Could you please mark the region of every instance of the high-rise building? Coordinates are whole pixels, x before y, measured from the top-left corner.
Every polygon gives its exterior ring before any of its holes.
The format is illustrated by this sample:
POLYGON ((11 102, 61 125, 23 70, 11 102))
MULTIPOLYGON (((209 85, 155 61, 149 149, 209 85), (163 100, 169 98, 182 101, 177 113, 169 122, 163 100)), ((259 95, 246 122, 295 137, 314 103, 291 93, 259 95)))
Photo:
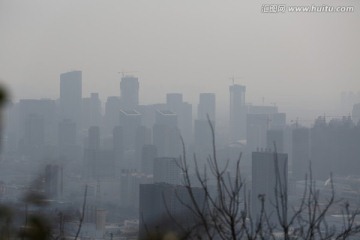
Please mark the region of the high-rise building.
POLYGON ((200 120, 207 120, 207 114, 212 122, 213 124, 215 121, 215 108, 216 104, 215 97, 215 93, 200 93, 199 98, 198 110, 198 114, 197 119, 200 120))
POLYGON ((88 148, 91 149, 96 149, 94 150, 100 149, 100 128, 97 126, 91 126, 88 130, 88 148))
POLYGON ((280 202, 280 194, 284 195, 289 194, 286 192, 288 181, 288 156, 287 154, 268 152, 252 152, 252 192, 251 190, 252 197, 251 204, 252 202, 252 216, 255 222, 257 221, 261 213, 262 206, 261 199, 263 196, 264 200, 264 210, 267 216, 269 216, 269 220, 271 224, 278 224, 277 219, 277 215, 275 206, 276 202, 276 197, 280 202))
POLYGON ((354 104, 353 107, 352 114, 352 118, 355 124, 360 124, 360 103, 356 103, 358 104, 354 104))
POLYGON ((137 77, 131 76, 123 76, 121 79, 120 85, 121 99, 121 108, 125 110, 129 110, 136 109, 139 103, 139 82, 137 77))
POLYGON ((309 171, 310 155, 310 129, 306 128, 302 127, 304 128, 297 128, 293 129, 292 134, 292 176, 297 180, 304 180, 306 175, 309 171))
POLYGON ((120 98, 116 96, 111 96, 109 97, 108 97, 106 102, 105 105, 105 110, 104 117, 103 121, 104 125, 103 127, 105 136, 111 135, 112 131, 113 131, 114 127, 119 125, 119 120, 120 102, 120 98))
POLYGON ((177 127, 177 115, 171 111, 165 111, 167 110, 162 111, 158 110, 156 113, 156 118, 155 123, 153 127, 153 143, 156 147, 158 152, 158 157, 176 157, 180 156, 181 152, 181 144, 180 135, 179 131, 177 127))
POLYGON ((21 99, 16 105, 17 110, 16 125, 16 131, 17 129, 16 135, 22 138, 25 131, 24 126, 25 128, 25 120, 28 119, 29 115, 36 115, 38 119, 42 119, 43 123, 44 133, 43 131, 44 137, 44 142, 56 145, 56 129, 57 125, 56 120, 56 104, 54 100, 46 99, 21 99))
POLYGON ((60 97, 59 101, 60 105, 60 119, 71 119, 76 123, 78 127, 80 127, 81 121, 82 94, 82 71, 72 71, 70 72, 64 73, 60 75, 60 97))
POLYGON ((61 121, 60 121, 58 125, 58 143, 59 157, 64 160, 71 161, 75 162, 74 161, 79 159, 81 154, 81 149, 80 145, 77 144, 77 127, 75 122, 69 119, 65 119, 61 121))
POLYGON ((156 145, 147 144, 142 147, 142 154, 141 169, 144 174, 152 175, 153 174, 154 160, 157 156, 157 150, 155 146, 156 145))
POLYGON ((136 135, 139 127, 141 126, 142 116, 140 113, 135 110, 120 110, 119 126, 122 127, 124 136, 124 148, 128 150, 132 150, 135 151, 135 145, 136 135))
POLYGON ((83 129, 87 129, 91 126, 100 126, 101 124, 101 120, 102 116, 101 111, 101 102, 99 98, 99 94, 97 93, 91 93, 90 97, 86 98, 83 98, 82 105, 82 125, 83 129))
POLYGON ((360 142, 360 125, 355 126, 350 117, 344 117, 340 119, 331 119, 328 123, 324 117, 319 117, 315 122, 314 126, 310 130, 310 156, 313 175, 315 178, 325 180, 329 178, 330 172, 339 176, 357 175, 360 170, 359 160, 360 150, 358 143, 360 142))
POLYGON ((200 158, 206 159, 208 156, 212 151, 212 135, 211 128, 208 121, 206 120, 195 120, 194 129, 194 148, 196 155, 198 159, 202 159, 200 158))
POLYGON ((76 123, 73 121, 69 119, 65 119, 61 121, 60 121, 58 125, 58 145, 60 146, 71 145, 75 145, 77 137, 76 136, 76 123))
POLYGON ((230 140, 233 142, 246 139, 246 119, 247 109, 245 103, 245 97, 246 87, 241 85, 233 84, 233 85, 229 87, 230 93, 230 140))
POLYGON ((45 169, 45 192, 46 196, 52 199, 56 199, 60 197, 61 197, 63 190, 63 168, 58 165, 48 164, 45 169))
POLYGON ((284 153, 284 130, 282 129, 269 129, 271 130, 267 130, 266 134, 267 140, 267 149, 271 151, 271 152, 284 153), (276 146, 276 150, 275 148, 276 146))
POLYGON ((177 159, 175 158, 161 157, 154 159, 154 165, 153 169, 154 173, 154 183, 161 183, 176 184, 174 185, 180 184, 180 168, 178 165, 177 159))
POLYGON ((148 145, 152 143, 151 133, 151 129, 148 128, 144 126, 139 126, 137 129, 135 139, 135 153, 136 167, 137 169, 141 169, 142 163, 142 150, 144 145, 148 145))
MULTIPOLYGON (((286 115, 283 113, 271 113, 265 111, 264 113, 259 113, 259 112, 247 114, 247 148, 248 154, 257 149, 263 149, 269 147, 267 143, 267 130, 284 130, 286 123, 286 115)), ((284 142, 282 145, 282 151, 284 151, 284 142)), ((269 148, 273 150, 273 146, 269 148)))
POLYGON ((186 144, 189 144, 192 139, 192 107, 191 103, 183 102, 183 97, 181 93, 168 93, 166 96, 166 103, 167 109, 173 112, 177 115, 178 127, 180 131, 180 133, 186 144))
POLYGON ((164 234, 170 232, 178 233, 180 235, 184 234, 180 229, 189 229, 194 227, 198 220, 191 211, 190 209, 194 207, 193 202, 194 200, 198 206, 202 207, 204 202, 204 192, 202 188, 197 188, 193 187, 191 190, 193 194, 193 199, 189 195, 189 189, 183 186, 160 183, 155 183, 153 184, 140 184, 139 223, 139 235, 140 239, 147 239, 149 234, 164 234), (179 228, 179 224, 183 227, 184 228, 179 228))

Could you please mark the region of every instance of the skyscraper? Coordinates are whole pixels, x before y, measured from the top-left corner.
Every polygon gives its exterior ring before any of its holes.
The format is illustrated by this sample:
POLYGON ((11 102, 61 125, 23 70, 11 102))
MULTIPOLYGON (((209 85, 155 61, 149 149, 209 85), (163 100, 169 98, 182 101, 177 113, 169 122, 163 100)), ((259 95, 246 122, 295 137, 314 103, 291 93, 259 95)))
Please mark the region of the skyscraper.
POLYGON ((153 143, 156 147, 158 152, 158 156, 163 157, 178 157, 181 152, 181 146, 180 135, 177 126, 177 114, 171 111, 165 111, 167 110, 162 111, 158 110, 156 113, 156 118, 155 123, 153 127, 153 143))
POLYGON ((82 125, 83 129, 87 129, 91 126, 100 126, 101 122, 102 115, 101 112, 101 102, 99 98, 99 94, 97 93, 91 93, 90 97, 86 98, 83 98, 82 105, 82 125))
POLYGON ((168 93, 166 96, 166 101, 167 109, 173 112, 177 115, 178 127, 183 138, 186 144, 187 144, 191 141, 192 137, 192 107, 191 103, 183 102, 183 97, 181 93, 168 93))
POLYGON ((154 165, 153 169, 154 173, 154 183, 164 183, 173 184, 177 185, 180 184, 180 169, 178 165, 177 160, 176 158, 160 157, 154 159, 154 165))
POLYGON ((60 115, 61 119, 70 119, 74 121, 79 128, 81 121, 81 117, 82 95, 82 71, 72 71, 70 72, 64 73, 60 75, 60 115))
POLYGON ((261 213, 262 204, 260 199, 264 196, 264 210, 267 215, 271 224, 278 224, 277 219, 277 215, 275 206, 276 202, 276 198, 279 199, 281 194, 287 194, 287 190, 288 178, 287 174, 288 170, 288 155, 280 153, 276 154, 272 152, 252 152, 252 200, 252 216, 255 221, 257 221, 261 213), (275 194, 277 190, 278 194, 275 194))
POLYGON ((139 82, 137 77, 131 76, 123 76, 121 79, 120 87, 121 95, 121 108, 127 110, 134 109, 138 106, 139 102, 139 82))
POLYGON ((292 167, 293 177, 297 180, 304 180, 305 176, 308 171, 310 159, 310 129, 302 127, 303 128, 297 128, 293 129, 292 134, 292 167))
POLYGON ((194 209, 194 200, 197 205, 203 208, 205 194, 203 188, 192 187, 193 196, 191 197, 189 193, 189 189, 184 186, 159 183, 153 184, 140 184, 139 223, 139 239, 146 239, 150 236, 147 234, 163 234, 171 232, 174 233, 179 233, 179 236, 184 236, 184 229, 194 229, 195 224, 199 221, 190 209, 194 209))
POLYGON ((104 128, 103 126, 104 131, 104 135, 106 136, 111 134, 114 128, 114 127, 119 125, 119 118, 120 102, 120 98, 116 96, 109 96, 105 104, 105 111, 104 118, 103 123, 104 121, 104 128))
POLYGON ((138 129, 141 125, 142 116, 140 113, 135 110, 120 110, 119 126, 122 127, 124 136, 124 149, 133 150, 135 150, 135 146, 136 134, 138 129))
POLYGON ((233 84, 233 85, 229 87, 230 93, 230 139, 232 142, 246 139, 246 117, 247 111, 245 103, 245 95, 246 87, 241 85, 233 84))
POLYGON ((207 120, 207 116, 208 114, 210 119, 214 124, 215 120, 215 105, 216 107, 215 98, 215 94, 213 93, 200 93, 199 98, 198 110, 198 114, 197 119, 200 120, 207 120))

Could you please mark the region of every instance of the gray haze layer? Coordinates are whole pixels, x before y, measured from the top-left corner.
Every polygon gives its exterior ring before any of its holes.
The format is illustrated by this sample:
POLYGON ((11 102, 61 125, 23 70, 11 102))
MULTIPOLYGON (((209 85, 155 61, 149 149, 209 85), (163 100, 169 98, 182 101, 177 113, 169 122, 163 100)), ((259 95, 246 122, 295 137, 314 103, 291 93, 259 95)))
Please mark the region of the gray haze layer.
POLYGON ((199 92, 216 92, 219 106, 219 114, 224 116, 228 109, 228 87, 231 83, 230 76, 236 76, 235 82, 247 86, 247 101, 259 105, 263 100, 268 104, 275 103, 289 114, 289 119, 294 119, 301 114, 307 119, 323 113, 333 114, 339 101, 341 91, 358 91, 360 87, 360 70, 359 66, 360 46, 360 5, 358 1, 244 1, 236 0, 214 1, 210 0, 184 1, 147 0, 131 1, 110 0, 106 1, 81 0, 75 1, 34 0, 30 1, 0 0, 0 77, 11 89, 15 99, 44 97, 55 98, 59 96, 59 73, 74 69, 83 70, 83 93, 98 92, 104 101, 108 95, 119 95, 120 71, 135 71, 141 83, 140 94, 140 104, 165 101, 165 92, 183 92, 186 100, 195 103, 199 92), (293 5, 342 5, 355 7, 354 13, 289 13, 267 14, 261 13, 261 5, 271 3, 293 5))

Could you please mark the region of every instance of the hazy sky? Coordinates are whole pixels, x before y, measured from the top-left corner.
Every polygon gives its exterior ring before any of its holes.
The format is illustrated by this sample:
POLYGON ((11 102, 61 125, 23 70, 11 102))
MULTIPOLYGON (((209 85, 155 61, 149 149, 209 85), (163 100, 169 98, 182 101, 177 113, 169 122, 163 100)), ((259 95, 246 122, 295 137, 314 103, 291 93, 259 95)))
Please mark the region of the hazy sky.
POLYGON ((247 86, 247 101, 260 104, 263 96, 268 104, 275 102, 282 111, 292 109, 292 118, 301 110, 319 110, 337 103, 341 91, 360 91, 360 4, 358 0, 349 1, 293 0, 282 1, 226 0, 93 0, 0 0, 0 79, 10 87, 16 99, 48 97, 56 99, 59 95, 59 73, 75 69, 83 71, 83 92, 85 96, 92 92, 99 92, 103 99, 109 95, 119 95, 119 71, 137 71, 141 86, 141 103, 164 101, 166 92, 184 92, 184 99, 197 104, 198 92, 216 92, 219 100, 218 108, 220 112, 228 108, 228 87, 231 83, 230 76, 237 77, 236 82, 247 86), (267 14, 261 13, 261 5, 273 3, 284 3, 288 5, 350 5, 355 7, 355 13, 299 13, 267 14))

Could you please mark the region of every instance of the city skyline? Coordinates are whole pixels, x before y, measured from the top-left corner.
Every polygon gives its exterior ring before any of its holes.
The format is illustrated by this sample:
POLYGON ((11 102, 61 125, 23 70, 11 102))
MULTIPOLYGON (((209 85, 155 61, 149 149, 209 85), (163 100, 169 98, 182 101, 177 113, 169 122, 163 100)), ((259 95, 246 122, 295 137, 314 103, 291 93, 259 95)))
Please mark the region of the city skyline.
MULTIPOLYGON (((254 2, 244 2, 233 1, 225 3, 210 1, 165 3, 160 0, 155 0, 151 2, 109 1, 100 4, 95 1, 60 2, 35 0, 30 2, 14 1, 0 1, 0 30, 3 34, 0 40, 0 79, 9 87, 15 100, 23 98, 36 98, 41 95, 48 98, 56 98, 58 94, 57 85, 58 74, 73 69, 83 70, 84 76, 84 94, 99 92, 100 97, 118 95, 118 82, 121 76, 118 72, 134 72, 142 82, 140 104, 161 102, 166 92, 182 92, 188 101, 195 102, 198 92, 216 92, 219 105, 225 105, 229 99, 225 95, 234 75, 236 84, 247 85, 249 102, 260 105, 265 97, 266 104, 275 103, 295 119, 297 112, 301 111, 306 119, 317 117, 316 112, 325 111, 332 115, 349 114, 348 110, 342 112, 338 108, 341 91, 358 91, 360 74, 357 65, 357 59, 360 54, 357 44, 360 40, 360 34, 356 25, 360 17, 356 11, 352 13, 280 14, 271 15, 261 13, 261 4, 254 2), (145 89, 156 92, 150 95, 145 89), (317 102, 316 107, 311 102, 317 102)), ((320 1, 324 4, 339 4, 335 1, 320 1)), ((353 2, 355 9, 359 7, 359 2, 353 2)), ((304 4, 303 0, 295 2, 299 4, 304 4)), ((219 112, 219 116, 228 114, 219 112)))

